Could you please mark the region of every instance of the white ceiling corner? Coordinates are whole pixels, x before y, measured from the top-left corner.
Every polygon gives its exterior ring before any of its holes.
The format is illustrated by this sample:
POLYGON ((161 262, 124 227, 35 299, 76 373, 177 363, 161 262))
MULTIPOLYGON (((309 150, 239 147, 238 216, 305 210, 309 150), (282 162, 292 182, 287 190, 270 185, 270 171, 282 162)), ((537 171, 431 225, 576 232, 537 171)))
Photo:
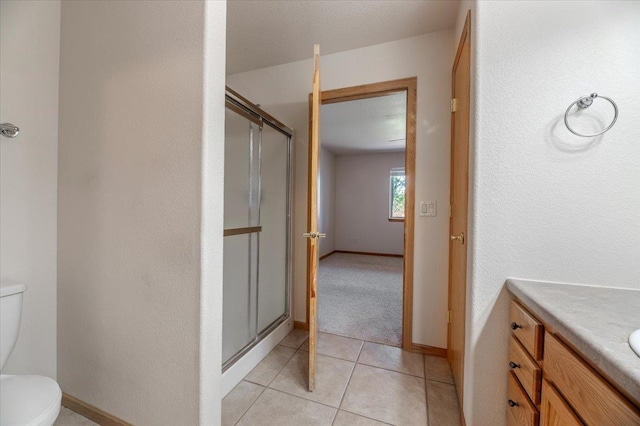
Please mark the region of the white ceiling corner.
POLYGON ((325 55, 416 36, 449 28, 454 25, 459 4, 459 0, 339 0, 227 0, 227 75, 311 58, 312 44, 319 43, 325 55))

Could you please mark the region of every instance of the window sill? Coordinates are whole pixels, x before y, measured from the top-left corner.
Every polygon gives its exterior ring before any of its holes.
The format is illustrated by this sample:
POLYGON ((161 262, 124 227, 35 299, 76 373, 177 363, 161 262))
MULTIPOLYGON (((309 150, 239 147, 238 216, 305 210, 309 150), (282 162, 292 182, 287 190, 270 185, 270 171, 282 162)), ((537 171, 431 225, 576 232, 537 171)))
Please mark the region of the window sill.
POLYGON ((404 218, 388 218, 388 221, 391 222, 404 222, 404 218))

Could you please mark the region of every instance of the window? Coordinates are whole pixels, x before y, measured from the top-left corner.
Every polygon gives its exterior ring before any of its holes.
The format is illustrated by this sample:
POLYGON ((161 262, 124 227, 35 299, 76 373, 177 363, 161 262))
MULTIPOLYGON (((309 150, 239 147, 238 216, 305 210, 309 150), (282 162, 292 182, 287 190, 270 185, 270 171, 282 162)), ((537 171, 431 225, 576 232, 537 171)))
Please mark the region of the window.
POLYGON ((405 215, 405 167, 399 168, 392 168, 390 174, 390 190, 389 213, 389 219, 391 220, 395 219, 400 220, 404 219, 405 215))

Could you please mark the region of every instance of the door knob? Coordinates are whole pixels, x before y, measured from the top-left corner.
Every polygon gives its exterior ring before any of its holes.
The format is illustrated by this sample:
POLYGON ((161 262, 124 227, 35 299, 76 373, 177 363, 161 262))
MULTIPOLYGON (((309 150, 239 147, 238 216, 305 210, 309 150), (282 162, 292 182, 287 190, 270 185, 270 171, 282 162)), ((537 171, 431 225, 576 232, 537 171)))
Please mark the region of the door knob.
POLYGON ((303 233, 302 236, 304 237, 313 239, 318 238, 325 238, 327 234, 323 233, 315 232, 310 232, 308 233, 303 233))
POLYGON ((450 238, 451 241, 460 241, 463 245, 465 240, 464 233, 460 233, 460 235, 451 235, 450 238))
POLYGON ((1 123, 0 126, 0 135, 1 135, 8 138, 15 138, 18 134, 20 130, 18 127, 10 123, 1 123))

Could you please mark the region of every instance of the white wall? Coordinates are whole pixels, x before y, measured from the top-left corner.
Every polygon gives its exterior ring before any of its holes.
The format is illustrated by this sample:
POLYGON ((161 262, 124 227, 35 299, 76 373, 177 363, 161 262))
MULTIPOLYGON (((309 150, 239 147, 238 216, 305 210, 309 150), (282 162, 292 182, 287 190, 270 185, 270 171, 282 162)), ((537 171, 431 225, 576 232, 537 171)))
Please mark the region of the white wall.
MULTIPOLYGON (((418 78, 417 115, 416 202, 423 200, 436 200, 440 206, 446 206, 449 198, 450 114, 449 109, 451 82, 450 78, 452 61, 451 47, 453 43, 451 31, 442 31, 421 36, 339 53, 325 56, 321 59, 321 90, 333 89, 415 76, 418 78)), ((306 305, 306 264, 305 241, 300 235, 306 231, 308 96, 311 90, 312 59, 227 76, 227 84, 296 130, 294 260, 294 314, 297 321, 305 321, 306 305)), ((436 218, 418 217, 416 207, 415 238, 415 258, 421 260, 414 265, 414 301, 413 340, 417 343, 446 348, 447 329, 446 325, 448 273, 448 213, 441 208, 436 218)), ((312 45, 308 55, 312 57, 312 45)))
MULTIPOLYGON (((505 423, 506 380, 508 344, 508 296, 503 284, 507 276, 632 288, 640 288, 640 142, 640 100, 637 95, 640 91, 640 2, 540 2, 481 2, 477 3, 476 67, 474 182, 473 268, 469 278, 470 292, 470 326, 467 330, 467 362, 464 409, 468 425, 500 425, 505 423), (567 106, 580 96, 592 92, 612 97, 620 107, 620 117, 616 125, 602 137, 593 139, 576 138, 565 128, 562 117, 567 106)), ((611 111, 599 109, 592 112, 604 121, 610 120, 611 111)))
POLYGON ((58 381, 64 391, 133 424, 218 424, 220 415, 222 215, 223 131, 223 91, 225 3, 166 2, 64 2, 62 6, 60 77, 58 248, 58 381))
POLYGON ((405 152, 386 153, 338 156, 336 163, 336 249, 340 250, 392 254, 404 254, 404 222, 389 222, 390 169, 405 166, 405 152))
POLYGON ((226 0, 205 3, 204 29, 203 94, 202 129, 201 177, 200 259, 199 354, 199 421, 201 425, 218 425, 221 420, 221 401, 223 396, 221 388, 222 342, 222 321, 224 198, 224 186, 220 184, 224 177, 225 106, 224 102, 226 58, 226 0))
POLYGON ((335 244, 336 239, 335 222, 336 182, 336 158, 333 153, 326 149, 321 147, 320 155, 319 176, 319 204, 318 208, 319 214, 319 232, 326 233, 326 237, 319 240, 319 255, 322 256, 332 252, 336 249, 335 244))
POLYGON ((58 88, 60 21, 60 1, 14 2, 2 1, 0 5, 0 122, 11 122, 22 129, 16 139, 0 138, 0 278, 23 282, 29 287, 23 298, 22 323, 17 344, 3 372, 41 374, 56 378, 56 241, 58 119, 58 88))

